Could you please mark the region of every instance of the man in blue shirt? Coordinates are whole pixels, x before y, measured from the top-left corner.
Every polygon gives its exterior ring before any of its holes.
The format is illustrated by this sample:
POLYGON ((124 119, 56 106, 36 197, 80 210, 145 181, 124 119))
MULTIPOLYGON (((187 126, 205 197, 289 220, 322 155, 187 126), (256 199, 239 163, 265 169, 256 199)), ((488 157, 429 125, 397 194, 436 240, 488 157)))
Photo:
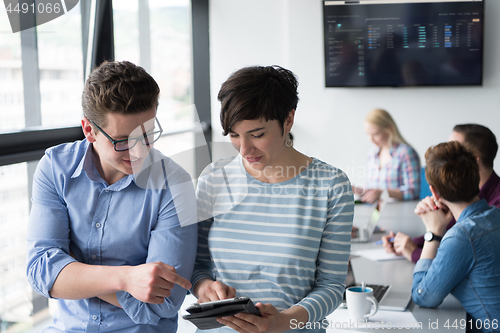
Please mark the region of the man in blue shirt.
POLYGON ((425 241, 420 259, 416 264, 413 277, 412 297, 416 304, 425 307, 437 307, 449 293, 453 294, 465 308, 469 316, 465 326, 472 331, 481 330, 485 332, 499 331, 500 309, 500 225, 500 209, 489 206, 485 200, 478 197, 479 190, 478 186, 480 178, 478 165, 475 156, 457 141, 452 141, 429 148, 426 153, 426 176, 434 201, 430 207, 424 207, 425 201, 420 203, 415 211, 422 219, 426 227, 425 241), (456 220, 456 224, 446 232, 446 226, 452 215, 456 220))
POLYGON ((162 131, 156 116, 160 88, 152 77, 141 68, 128 62, 105 62, 91 73, 85 85, 82 100, 84 116, 81 123, 86 140, 50 147, 40 161, 34 176, 32 207, 27 235, 28 247, 27 273, 29 282, 35 291, 49 298, 58 299, 58 308, 54 315, 54 323, 41 332, 175 332, 177 328, 177 313, 189 288, 196 253, 197 227, 195 196, 189 175, 178 165, 153 148, 153 143, 159 139, 162 131))

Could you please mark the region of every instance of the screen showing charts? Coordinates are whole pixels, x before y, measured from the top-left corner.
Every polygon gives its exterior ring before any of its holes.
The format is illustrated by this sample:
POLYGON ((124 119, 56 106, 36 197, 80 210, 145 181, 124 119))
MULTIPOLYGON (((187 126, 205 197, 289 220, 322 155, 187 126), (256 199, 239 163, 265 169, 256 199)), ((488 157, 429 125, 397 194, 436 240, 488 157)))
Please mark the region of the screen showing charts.
POLYGON ((363 1, 324 1, 325 78, 327 87, 386 86, 482 85, 483 29, 483 1, 410 1, 390 0, 386 1, 367 0, 363 1))

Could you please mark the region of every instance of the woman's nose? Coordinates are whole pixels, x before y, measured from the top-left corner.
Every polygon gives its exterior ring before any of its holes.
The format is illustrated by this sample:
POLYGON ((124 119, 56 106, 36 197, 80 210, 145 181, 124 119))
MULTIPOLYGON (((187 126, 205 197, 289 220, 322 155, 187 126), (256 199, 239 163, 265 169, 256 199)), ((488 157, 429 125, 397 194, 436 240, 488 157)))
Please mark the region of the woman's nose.
POLYGON ((253 145, 252 145, 250 140, 242 139, 240 139, 239 146, 240 153, 242 156, 246 156, 247 155, 252 151, 253 145))

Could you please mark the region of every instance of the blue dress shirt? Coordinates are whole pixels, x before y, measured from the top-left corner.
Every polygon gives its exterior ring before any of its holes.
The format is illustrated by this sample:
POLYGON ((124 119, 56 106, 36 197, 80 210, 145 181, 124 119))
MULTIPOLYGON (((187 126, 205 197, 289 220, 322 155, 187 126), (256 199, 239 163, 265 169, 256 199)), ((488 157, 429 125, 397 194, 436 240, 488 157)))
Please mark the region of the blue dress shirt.
POLYGON ((483 199, 467 207, 461 214, 455 225, 444 236, 434 260, 426 259, 419 260, 414 268, 412 295, 414 302, 424 307, 437 307, 450 292, 456 297, 475 322, 482 326, 484 332, 498 331, 500 322, 500 209, 488 206, 487 202, 483 199))
MULTIPOLYGON (((39 162, 34 178, 32 204, 27 237, 28 246, 27 273, 29 282, 35 291, 49 298, 49 293, 60 271, 68 264, 75 261, 91 265, 121 266, 126 265, 132 266, 159 261, 174 267, 179 275, 190 280, 195 259, 197 239, 196 208, 194 190, 187 173, 173 161, 163 156, 151 165, 161 165, 164 172, 161 186, 144 186, 136 175, 130 175, 109 186, 100 176, 93 162, 93 147, 87 140, 51 147, 39 162)), ((54 323, 41 332, 175 332, 177 328, 177 314, 186 294, 186 290, 175 284, 170 297, 162 304, 150 304, 139 301, 125 291, 118 292, 117 297, 122 309, 97 298, 77 300, 58 300, 58 309, 54 316, 54 323)))

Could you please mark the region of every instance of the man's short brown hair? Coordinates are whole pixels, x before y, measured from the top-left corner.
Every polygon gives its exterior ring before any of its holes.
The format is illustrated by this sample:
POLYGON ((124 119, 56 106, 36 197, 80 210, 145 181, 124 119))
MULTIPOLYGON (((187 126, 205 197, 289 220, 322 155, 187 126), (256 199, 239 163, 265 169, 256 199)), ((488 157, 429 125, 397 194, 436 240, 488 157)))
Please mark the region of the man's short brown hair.
POLYGON ((88 119, 93 121, 101 127, 106 126, 107 113, 114 113, 126 115, 133 114, 137 114, 158 106, 158 102, 160 90, 158 85, 154 79, 141 67, 127 61, 117 62, 118 61, 110 62, 106 61, 92 71, 86 81, 82 96, 82 105, 84 116, 88 119))
POLYGON ((457 141, 452 141, 439 144, 428 149, 425 155, 426 162, 425 171, 427 182, 435 188, 439 195, 449 202, 470 202, 478 195, 480 178, 479 173, 479 167, 476 158, 473 153, 457 141))
POLYGON ((464 137, 464 144, 469 149, 478 157, 479 157, 482 163, 485 167, 493 169, 493 163, 498 151, 498 146, 495 135, 487 127, 477 124, 459 124, 454 127, 452 131, 462 134, 464 137))
POLYGON ((218 95, 218 99, 221 103, 221 109, 220 118, 224 136, 232 131, 233 126, 243 120, 254 120, 258 119, 273 120, 277 120, 283 130, 285 121, 291 110, 296 109, 299 98, 297 90, 298 84, 297 78, 291 71, 278 66, 269 66, 265 67, 257 66, 243 68, 233 73, 222 85, 218 95))

